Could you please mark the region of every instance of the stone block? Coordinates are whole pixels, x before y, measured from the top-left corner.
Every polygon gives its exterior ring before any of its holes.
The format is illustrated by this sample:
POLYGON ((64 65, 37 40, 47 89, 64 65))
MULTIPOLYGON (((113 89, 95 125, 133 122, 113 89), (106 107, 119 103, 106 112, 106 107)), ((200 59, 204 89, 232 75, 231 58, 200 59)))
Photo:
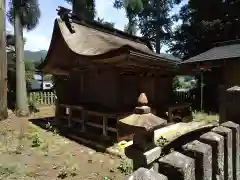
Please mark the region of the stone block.
POLYGON ((145 152, 140 149, 137 148, 133 145, 132 145, 125 148, 125 153, 127 157, 133 160, 134 168, 135 169, 139 169, 137 168, 143 167, 148 168, 146 167, 151 167, 153 162, 157 160, 160 156, 162 151, 161 152, 161 147, 156 147, 150 150, 145 152))
POLYGON ((212 149, 212 179, 215 180, 223 180, 224 178, 224 137, 216 133, 212 132, 208 132, 200 136, 199 141, 203 142, 203 143, 211 145, 212 149))
POLYGON ((240 178, 240 146, 240 125, 230 121, 229 121, 222 124, 221 125, 228 128, 232 130, 232 145, 233 163, 233 179, 235 180, 239 180, 240 178))
POLYGON ((147 151, 143 154, 145 158, 145 161, 147 164, 148 165, 155 161, 156 160, 160 157, 162 152, 162 148, 160 147, 156 147, 152 149, 148 151, 147 151))
POLYGON ((150 170, 145 168, 140 168, 134 172, 126 179, 129 180, 167 180, 169 179, 165 176, 156 172, 150 170))
POLYGON ((202 142, 196 140, 182 146, 182 147, 184 151, 183 153, 188 156, 194 159, 195 159, 196 176, 196 180, 212 180, 212 148, 210 145, 202 143, 202 142))
POLYGON ((175 151, 173 151, 173 152, 159 159, 159 173, 163 174, 167 176, 169 180, 195 180, 195 160, 187 156, 175 151))
POLYGON ((224 136, 224 179, 227 180, 233 180, 233 169, 232 164, 233 166, 232 151, 232 130, 228 128, 221 126, 220 126, 212 129, 212 131, 221 135, 224 136))

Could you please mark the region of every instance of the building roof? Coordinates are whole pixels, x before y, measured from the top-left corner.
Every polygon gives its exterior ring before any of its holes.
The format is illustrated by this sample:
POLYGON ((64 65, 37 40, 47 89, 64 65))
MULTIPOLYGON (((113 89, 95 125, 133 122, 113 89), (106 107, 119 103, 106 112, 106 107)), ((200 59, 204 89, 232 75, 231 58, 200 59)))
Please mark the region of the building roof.
POLYGON ((180 59, 168 54, 158 54, 153 51, 151 45, 149 41, 143 38, 135 36, 130 35, 126 33, 113 28, 107 27, 98 23, 94 21, 90 22, 85 21, 74 18, 71 19, 72 21, 71 25, 74 32, 71 32, 68 27, 65 20, 64 21, 60 18, 55 20, 51 43, 49 49, 48 53, 45 60, 40 64, 39 68, 42 69, 47 65, 49 61, 53 61, 54 57, 57 53, 56 46, 60 44, 66 48, 64 49, 68 49, 65 53, 68 58, 70 63, 70 54, 74 54, 77 60, 86 60, 90 61, 92 60, 96 61, 101 62, 101 60, 119 56, 122 55, 128 55, 139 56, 143 57, 148 60, 153 60, 159 63, 160 61, 169 63, 175 65, 179 63, 180 59))
POLYGON ((133 36, 113 28, 109 28, 102 26, 95 22, 89 22, 85 23, 80 21, 73 21, 72 26, 75 31, 73 34, 69 31, 64 22, 57 18, 56 22, 60 29, 62 34, 70 49, 79 55, 92 56, 100 55, 108 52, 112 50, 116 50, 121 48, 126 47, 133 51, 137 51, 162 58, 165 60, 174 61, 180 61, 180 59, 170 54, 162 53, 164 54, 158 54, 154 52, 149 41, 141 37, 133 36))
POLYGON ((230 59, 240 58, 240 42, 238 41, 227 41, 229 42, 224 42, 216 44, 216 47, 213 48, 209 50, 191 58, 183 62, 184 63, 191 63, 198 62, 215 60, 230 59))
POLYGON ((129 46, 129 48, 137 49, 138 50, 143 52, 150 53, 152 54, 153 52, 149 47, 147 43, 138 39, 133 40, 129 38, 122 36, 118 36, 108 32, 99 30, 79 23, 79 24, 75 22, 72 23, 73 29, 76 31, 73 34, 69 31, 64 22, 59 19, 57 19, 54 26, 58 26, 60 28, 62 35, 66 42, 69 48, 74 52, 80 55, 89 56, 94 56, 103 54, 108 52, 111 50, 115 50, 124 46, 129 46))

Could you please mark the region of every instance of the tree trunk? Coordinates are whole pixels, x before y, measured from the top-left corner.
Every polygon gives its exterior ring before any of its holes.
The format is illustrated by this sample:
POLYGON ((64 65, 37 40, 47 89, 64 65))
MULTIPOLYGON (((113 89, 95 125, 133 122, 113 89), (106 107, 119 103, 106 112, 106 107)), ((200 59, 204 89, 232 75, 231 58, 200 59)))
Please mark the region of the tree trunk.
POLYGON ((160 26, 159 26, 161 18, 160 20, 160 3, 159 5, 160 1, 159 3, 160 0, 155 0, 156 2, 156 16, 157 14, 156 23, 156 53, 160 54, 160 48, 161 50, 160 43, 160 26))
POLYGON ((6 119, 8 117, 7 104, 7 64, 6 47, 6 40, 5 21, 5 0, 0 0, 0 120, 6 119))
POLYGON ((28 102, 27 98, 25 70, 24 57, 24 46, 23 33, 23 29, 20 18, 20 12, 18 7, 15 7, 15 17, 14 26, 15 36, 16 44, 15 42, 16 56, 16 105, 17 115, 20 116, 28 116, 29 114, 28 102))

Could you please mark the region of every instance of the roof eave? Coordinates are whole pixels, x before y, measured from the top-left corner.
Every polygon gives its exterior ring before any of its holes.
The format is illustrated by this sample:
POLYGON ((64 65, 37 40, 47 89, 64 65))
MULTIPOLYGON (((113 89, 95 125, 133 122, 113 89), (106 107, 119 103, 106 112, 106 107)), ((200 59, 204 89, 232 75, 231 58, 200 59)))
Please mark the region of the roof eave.
POLYGON ((156 56, 154 56, 154 55, 143 52, 138 51, 130 50, 130 55, 144 58, 145 59, 151 60, 157 62, 165 62, 169 64, 176 65, 176 67, 179 63, 180 65, 180 62, 175 60, 171 60, 169 59, 163 58, 156 56))
POLYGON ((203 59, 205 60, 198 59, 189 61, 187 60, 182 62, 181 64, 194 64, 198 63, 211 62, 216 61, 229 60, 233 60, 240 59, 240 57, 231 57, 229 58, 214 59, 203 59))

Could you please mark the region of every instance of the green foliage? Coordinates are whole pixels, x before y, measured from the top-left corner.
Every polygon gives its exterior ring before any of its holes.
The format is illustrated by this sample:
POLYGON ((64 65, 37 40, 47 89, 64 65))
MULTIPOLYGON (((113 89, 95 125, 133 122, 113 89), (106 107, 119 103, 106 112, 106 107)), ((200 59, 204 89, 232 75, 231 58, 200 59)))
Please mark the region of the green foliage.
POLYGON ((115 0, 114 3, 114 7, 118 9, 124 8, 126 12, 127 17, 129 21, 126 29, 130 34, 134 34, 134 30, 137 30, 137 25, 143 37, 147 38, 155 42, 156 40, 156 32, 157 26, 159 26, 160 32, 159 31, 161 44, 167 43, 171 36, 171 29, 173 22, 173 17, 169 15, 169 14, 171 10, 175 4, 179 4, 182 0, 154 0, 156 1, 150 0, 115 0), (157 2, 158 1, 159 6, 157 9, 157 2), (159 12, 159 18, 156 17, 159 12))
POLYGON ((132 35, 136 35, 137 33, 137 23, 136 25, 137 22, 136 21, 132 21, 131 24, 129 21, 129 23, 125 25, 124 30, 124 32, 126 32, 132 35))
POLYGON ((58 178, 63 179, 67 178, 68 177, 72 177, 72 178, 76 176, 77 176, 77 171, 78 167, 75 165, 71 167, 65 166, 61 168, 59 174, 58 173, 58 178))
MULTIPOLYGON (((9 3, 9 10, 7 13, 7 15, 9 22, 16 25, 14 30, 16 34, 16 44, 15 42, 8 44, 12 46, 15 44, 16 48, 20 50, 19 52, 24 51, 24 45, 23 47, 24 42, 23 35, 23 28, 28 29, 26 30, 31 30, 36 27, 39 22, 40 16, 40 11, 39 7, 38 0, 10 0, 9 3)), ((21 69, 20 63, 17 63, 18 67, 18 69, 22 70, 17 74, 18 78, 21 83, 17 83, 17 84, 21 84, 17 90, 15 85, 10 86, 16 91, 20 93, 14 93, 19 95, 17 98, 20 103, 18 103, 18 107, 17 108, 19 112, 20 113, 25 111, 27 112, 23 114, 26 115, 28 114, 28 104, 25 103, 27 99, 26 93, 25 78, 24 69, 21 69), (23 74, 21 73, 20 72, 23 72, 23 74)), ((17 53, 16 56, 19 62, 24 60, 24 58, 21 53, 17 53)), ((16 100, 14 97, 11 101, 11 108, 12 108, 14 103, 12 103, 12 102, 16 100)), ((12 82, 16 82, 16 75, 15 77, 12 81, 12 82)), ((10 73, 15 73, 14 69, 13 67, 13 71, 10 73)), ((10 104, 10 101, 7 103, 10 104)), ((25 75, 28 76, 28 74, 25 75)))
POLYGON ((36 134, 32 137, 32 147, 39 147, 41 145, 41 141, 39 136, 40 135, 36 134))
POLYGON ((133 164, 131 160, 127 158, 122 158, 120 162, 120 164, 118 168, 120 171, 122 173, 126 175, 128 175, 132 173, 133 171, 133 164))
POLYGON ((161 136, 157 141, 157 146, 162 147, 164 147, 168 142, 169 141, 165 138, 161 136))
POLYGON ((27 60, 23 61, 25 62, 25 73, 26 79, 27 89, 30 89, 31 81, 32 79, 33 81, 33 76, 35 72, 35 66, 33 62, 34 61, 27 60))
MULTIPOLYGON (((15 43, 15 39, 13 35, 12 34, 8 34, 7 37, 7 45, 8 53, 7 51, 8 57, 8 104, 9 108, 13 109, 15 108, 15 104, 16 98, 15 100, 16 92, 16 60, 15 43)), ((35 65, 33 60, 25 60, 25 70, 27 90, 28 89, 30 88, 30 83, 33 78, 33 76, 35 72, 35 65)), ((29 100, 29 107, 31 112, 37 112, 38 110, 35 105, 36 101, 35 100, 37 99, 34 99, 31 103, 29 100)))
POLYGON ((126 15, 128 19, 128 24, 125 25, 124 30, 126 32, 132 35, 136 35, 137 29, 137 25, 138 23, 137 18, 137 14, 141 12, 143 9, 143 4, 141 0, 115 0, 113 5, 116 9, 120 9, 124 8, 126 13, 126 15))
POLYGON ((11 24, 14 24, 14 15, 16 11, 20 11, 21 17, 21 22, 24 28, 28 29, 26 30, 31 30, 35 28, 39 22, 39 21, 41 14, 39 7, 39 5, 38 0, 21 0, 23 1, 15 0, 10 0, 9 2, 9 6, 10 8, 7 14, 8 19, 11 24), (22 1, 22 5, 21 3, 22 1))
POLYGON ((104 180, 109 180, 111 179, 107 176, 104 176, 104 180))
POLYGON ((216 42, 239 39, 240 35, 240 15, 239 11, 240 7, 240 1, 234 1, 230 0, 222 1, 211 1, 207 2, 196 0, 190 0, 187 5, 183 6, 179 12, 178 17, 183 23, 177 27, 172 37, 170 45, 169 52, 171 52, 175 55, 180 57, 187 58, 196 55, 209 49, 213 47, 216 42))
POLYGON ((67 178, 68 176, 68 174, 66 170, 65 169, 61 169, 61 170, 58 175, 58 178, 63 179, 67 178))
POLYGON ((28 100, 28 104, 30 113, 35 113, 39 112, 39 110, 36 105, 35 102, 29 101, 28 100))
POLYGON ((97 18, 97 22, 98 22, 107 27, 114 28, 114 25, 116 25, 112 22, 108 22, 106 21, 102 18, 97 18))
POLYGON ((178 77, 175 77, 173 80, 173 89, 176 89, 181 87, 180 82, 178 77))
POLYGON ((73 4, 79 7, 77 8, 80 13, 82 17, 80 18, 85 18, 91 20, 93 20, 95 18, 96 12, 96 5, 95 0, 64 0, 67 2, 72 4, 75 3, 73 4))

